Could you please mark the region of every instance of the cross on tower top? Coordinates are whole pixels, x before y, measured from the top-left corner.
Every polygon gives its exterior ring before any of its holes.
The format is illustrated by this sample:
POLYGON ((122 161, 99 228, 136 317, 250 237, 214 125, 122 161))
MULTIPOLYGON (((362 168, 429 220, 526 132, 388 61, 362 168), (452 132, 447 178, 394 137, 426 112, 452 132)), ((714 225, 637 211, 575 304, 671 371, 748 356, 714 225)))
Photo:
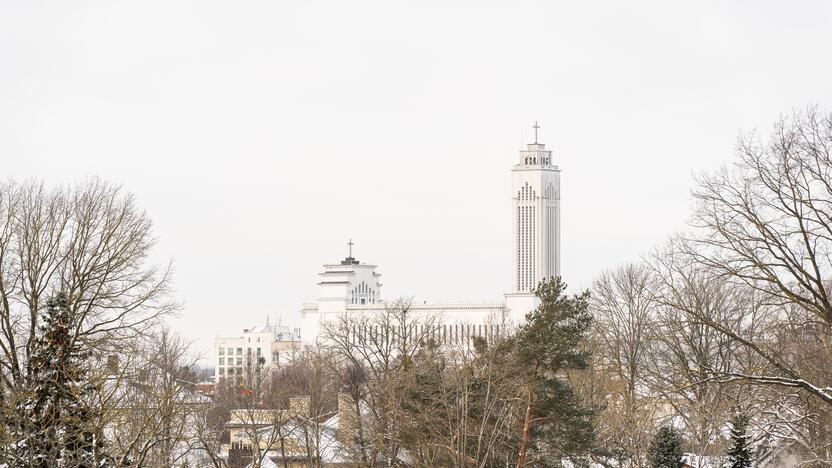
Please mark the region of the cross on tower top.
POLYGON ((353 251, 352 253, 354 243, 351 237, 347 242, 348 248, 348 255, 345 259, 341 261, 341 265, 358 265, 359 263, 353 256, 353 251))
POLYGON ((534 125, 533 126, 535 134, 535 136, 534 143, 537 144, 538 142, 538 129, 541 127, 538 125, 538 121, 535 121, 534 125))

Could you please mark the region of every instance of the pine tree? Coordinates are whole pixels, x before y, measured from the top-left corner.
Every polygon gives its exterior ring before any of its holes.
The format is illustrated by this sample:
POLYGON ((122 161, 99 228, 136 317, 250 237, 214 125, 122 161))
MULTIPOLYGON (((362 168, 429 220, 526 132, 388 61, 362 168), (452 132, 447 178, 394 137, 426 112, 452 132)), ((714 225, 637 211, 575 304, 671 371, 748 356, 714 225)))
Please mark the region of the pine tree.
POLYGON ((739 413, 732 418, 731 438, 732 440, 732 445, 727 454, 730 468, 750 468, 752 465, 752 458, 749 443, 750 436, 747 433, 749 418, 745 413, 739 413))
POLYGON ((682 459, 683 454, 682 449, 682 441, 678 431, 669 426, 664 426, 659 429, 650 444, 648 456, 651 468, 680 468, 683 466, 682 459))
MULTIPOLYGON (((594 442, 595 432, 590 419, 594 411, 581 400, 567 377, 569 371, 586 369, 589 355, 583 345, 593 320, 588 305, 589 291, 571 296, 565 295, 566 285, 560 278, 554 278, 539 285, 536 292, 541 302, 539 307, 527 315, 526 321, 509 342, 515 358, 517 375, 521 376, 525 390, 525 413, 519 416, 523 423, 520 444, 518 467, 524 466, 528 455, 537 452, 560 458, 573 458, 586 454, 594 442)), ((536 460, 537 465, 543 462, 536 460)))
POLYGON ((95 415, 92 409, 84 403, 84 398, 94 389, 86 379, 89 355, 73 337, 72 331, 76 324, 64 294, 59 294, 48 302, 46 313, 28 365, 31 377, 30 386, 20 392, 15 405, 16 413, 11 422, 10 437, 12 443, 3 448, 2 458, 11 466, 84 468, 109 466, 106 457, 102 456, 103 443, 101 437, 92 429, 90 422, 95 415))

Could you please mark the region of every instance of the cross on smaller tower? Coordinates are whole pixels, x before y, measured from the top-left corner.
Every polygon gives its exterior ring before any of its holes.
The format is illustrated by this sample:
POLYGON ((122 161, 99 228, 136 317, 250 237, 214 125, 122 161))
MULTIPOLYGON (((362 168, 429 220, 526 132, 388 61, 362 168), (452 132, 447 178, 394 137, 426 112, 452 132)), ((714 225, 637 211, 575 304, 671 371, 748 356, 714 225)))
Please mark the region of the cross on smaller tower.
POLYGON ((348 244, 347 242, 349 249, 349 258, 352 258, 352 248, 354 244, 354 243, 350 237, 348 244))
POLYGON ((534 143, 537 144, 538 142, 538 129, 540 128, 537 121, 536 120, 533 126, 535 134, 535 136, 534 143))

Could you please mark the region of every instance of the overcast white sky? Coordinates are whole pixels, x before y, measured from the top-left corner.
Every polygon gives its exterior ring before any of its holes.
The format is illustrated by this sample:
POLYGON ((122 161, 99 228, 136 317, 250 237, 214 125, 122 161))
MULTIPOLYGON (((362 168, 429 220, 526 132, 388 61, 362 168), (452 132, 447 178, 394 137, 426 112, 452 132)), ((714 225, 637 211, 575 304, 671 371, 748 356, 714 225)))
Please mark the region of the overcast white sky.
POLYGON ((510 169, 535 119, 563 172, 563 275, 574 286, 587 286, 598 272, 635 259, 686 225, 692 174, 729 162, 739 130, 767 130, 780 113, 811 104, 832 108, 832 2, 699 1, 695 2, 475 2, 153 1, 136 2, 0 2, 0 171, 3 177, 39 177, 58 184, 97 174, 133 191, 155 222, 156 262, 175 259, 177 296, 186 306, 172 324, 206 353, 215 335, 232 335, 274 313, 291 323, 301 302, 315 300, 321 264, 345 257, 347 237, 354 237, 358 260, 379 264, 386 297, 414 296, 419 300, 458 301, 499 300, 510 285, 510 169))

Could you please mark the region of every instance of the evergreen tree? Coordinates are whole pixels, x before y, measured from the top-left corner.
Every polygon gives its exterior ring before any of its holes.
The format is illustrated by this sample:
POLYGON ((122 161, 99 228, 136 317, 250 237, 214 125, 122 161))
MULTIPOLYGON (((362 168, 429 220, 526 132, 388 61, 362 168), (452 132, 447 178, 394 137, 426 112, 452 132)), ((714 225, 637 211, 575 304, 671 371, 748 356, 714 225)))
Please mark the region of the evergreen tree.
POLYGON ((680 468, 683 466, 682 459, 683 454, 682 449, 682 442, 680 434, 676 430, 669 426, 665 426, 660 428, 654 437, 649 448, 648 457, 651 468, 680 468))
POLYGON ((9 422, 11 443, 2 449, 3 461, 12 466, 25 466, 41 468, 101 468, 109 465, 102 453, 103 441, 90 424, 95 415, 83 399, 94 389, 86 378, 89 355, 73 337, 73 330, 77 324, 64 294, 59 294, 48 302, 45 316, 28 363, 31 379, 30 385, 18 394, 15 407, 16 413, 9 422))
POLYGON ((747 433, 749 418, 746 414, 739 413, 732 418, 731 425, 732 423, 731 433, 732 445, 727 454, 730 468, 750 468, 752 465, 752 458, 749 443, 750 436, 747 433))
POLYGON ((560 278, 553 278, 540 284, 535 291, 541 302, 538 308, 528 314, 526 320, 509 342, 515 359, 516 373, 523 380, 526 393, 523 397, 525 401, 524 414, 518 416, 523 423, 520 439, 520 455, 517 467, 525 466, 528 455, 537 453, 534 465, 542 466, 544 458, 556 460, 577 457, 586 454, 594 443, 594 428, 590 420, 594 412, 583 402, 570 383, 567 372, 586 369, 589 355, 583 345, 593 320, 588 307, 589 291, 568 297, 565 293, 566 285, 560 278))

